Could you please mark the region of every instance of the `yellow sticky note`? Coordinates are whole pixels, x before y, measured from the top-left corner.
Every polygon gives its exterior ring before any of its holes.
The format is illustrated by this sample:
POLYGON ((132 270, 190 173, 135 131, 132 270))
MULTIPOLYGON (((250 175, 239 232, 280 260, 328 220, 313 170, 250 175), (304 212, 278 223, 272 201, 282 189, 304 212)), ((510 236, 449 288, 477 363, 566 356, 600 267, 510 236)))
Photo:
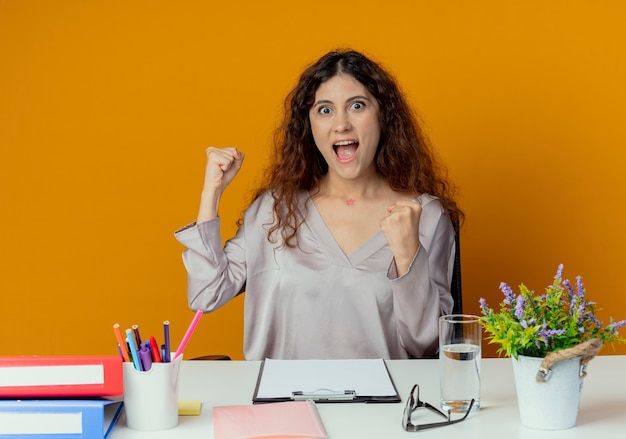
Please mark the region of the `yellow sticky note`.
POLYGON ((202 402, 201 400, 179 400, 178 405, 178 416, 196 416, 200 415, 201 410, 202 402))

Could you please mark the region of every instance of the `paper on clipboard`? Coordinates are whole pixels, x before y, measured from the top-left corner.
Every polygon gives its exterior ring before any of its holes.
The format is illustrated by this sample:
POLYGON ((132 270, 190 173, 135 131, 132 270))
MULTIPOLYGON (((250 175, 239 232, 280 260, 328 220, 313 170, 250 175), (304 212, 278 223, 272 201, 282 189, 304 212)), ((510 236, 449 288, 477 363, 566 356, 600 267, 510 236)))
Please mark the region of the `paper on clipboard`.
POLYGON ((327 392, 331 394, 340 394, 354 392, 356 401, 398 402, 400 399, 383 359, 300 360, 280 360, 266 359, 262 364, 254 397, 254 402, 267 402, 293 399, 294 391, 312 395, 327 392))

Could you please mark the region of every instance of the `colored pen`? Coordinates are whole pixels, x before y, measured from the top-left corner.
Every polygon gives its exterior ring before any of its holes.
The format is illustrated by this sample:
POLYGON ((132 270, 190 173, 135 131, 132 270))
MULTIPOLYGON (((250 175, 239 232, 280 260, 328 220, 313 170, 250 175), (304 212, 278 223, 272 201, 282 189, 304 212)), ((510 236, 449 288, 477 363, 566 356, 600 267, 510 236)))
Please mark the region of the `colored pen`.
POLYGON ((198 310, 195 315, 182 340, 172 360, 173 362, 176 358, 182 354, 185 347, 192 335, 194 330, 203 314, 202 310, 198 310))
POLYGON ((148 344, 150 342, 145 342, 147 343, 142 344, 139 352, 139 356, 142 366, 142 370, 144 371, 148 371, 151 369, 152 361, 152 355, 149 349, 148 344))
POLYGON ((170 362, 170 348, 171 350, 170 341, 170 336, 169 321, 165 320, 163 324, 164 332, 164 338, 165 348, 163 354, 162 361, 165 363, 170 362))
POLYGON ((130 348, 131 356, 134 366, 136 370, 140 371, 142 370, 141 365, 139 359, 137 348, 135 344, 135 341, 132 334, 131 329, 126 329, 127 339, 128 344, 130 348))
POLYGON ((138 326, 137 324, 131 326, 133 332, 137 347, 139 348, 142 344, 142 342, 139 331, 138 326))
POLYGON ((120 325, 116 323, 116 324, 113 325, 113 329, 118 342, 119 349, 121 354, 124 361, 129 362, 131 361, 128 354, 128 350, 126 348, 126 344, 120 330, 120 325))
POLYGON ((162 362, 161 357, 161 355, 159 347, 154 336, 150 336, 150 340, 149 340, 152 357, 153 362, 157 362, 158 363, 162 362))

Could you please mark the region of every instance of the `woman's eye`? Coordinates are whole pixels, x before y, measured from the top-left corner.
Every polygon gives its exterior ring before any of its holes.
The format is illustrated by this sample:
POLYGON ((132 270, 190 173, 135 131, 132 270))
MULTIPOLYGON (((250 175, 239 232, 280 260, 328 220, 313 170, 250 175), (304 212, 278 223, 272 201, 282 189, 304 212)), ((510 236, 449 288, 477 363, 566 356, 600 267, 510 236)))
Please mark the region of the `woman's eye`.
POLYGON ((360 110, 364 108, 365 106, 366 105, 362 102, 358 101, 357 102, 353 102, 350 106, 351 109, 354 110, 360 110))
POLYGON ((323 106, 318 109, 318 113, 324 115, 330 114, 332 110, 331 111, 330 107, 323 106))

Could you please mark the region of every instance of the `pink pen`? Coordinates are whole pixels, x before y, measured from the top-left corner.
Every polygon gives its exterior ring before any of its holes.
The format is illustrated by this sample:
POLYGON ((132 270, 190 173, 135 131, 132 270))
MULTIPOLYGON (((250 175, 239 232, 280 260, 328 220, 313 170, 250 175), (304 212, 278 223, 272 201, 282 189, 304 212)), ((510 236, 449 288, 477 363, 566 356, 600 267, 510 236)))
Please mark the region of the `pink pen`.
POLYGON ((181 342, 174 356, 171 361, 174 361, 177 357, 181 355, 193 332, 195 328, 203 314, 202 310, 198 310, 195 315, 181 342))

